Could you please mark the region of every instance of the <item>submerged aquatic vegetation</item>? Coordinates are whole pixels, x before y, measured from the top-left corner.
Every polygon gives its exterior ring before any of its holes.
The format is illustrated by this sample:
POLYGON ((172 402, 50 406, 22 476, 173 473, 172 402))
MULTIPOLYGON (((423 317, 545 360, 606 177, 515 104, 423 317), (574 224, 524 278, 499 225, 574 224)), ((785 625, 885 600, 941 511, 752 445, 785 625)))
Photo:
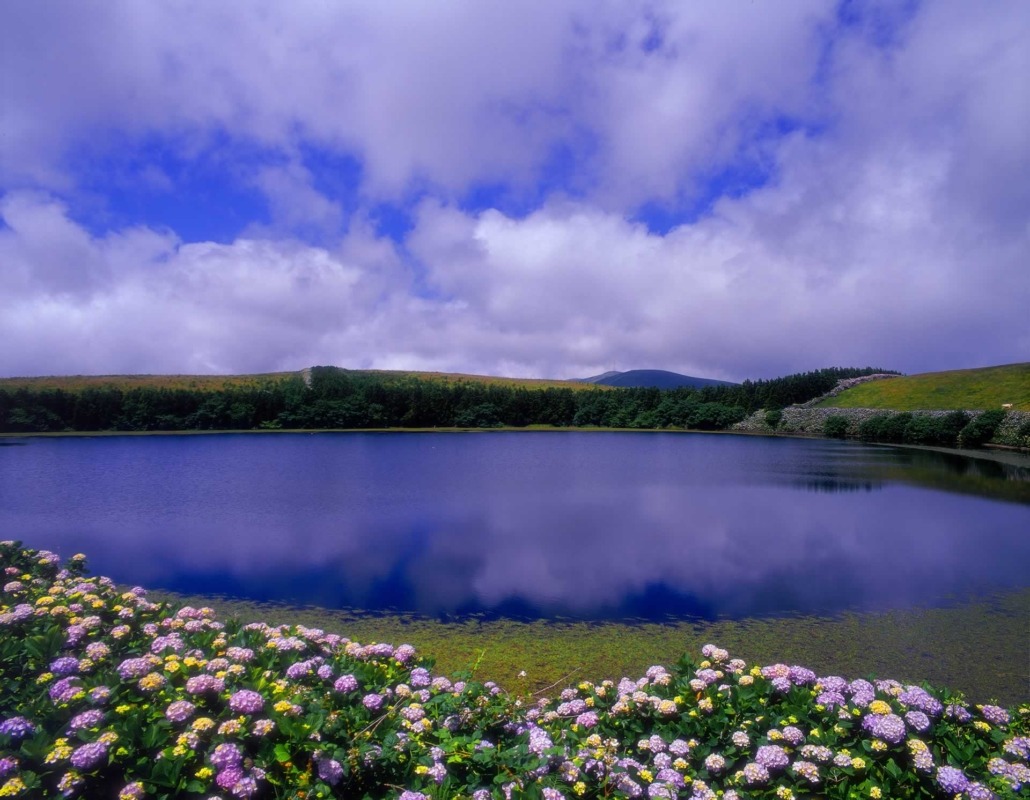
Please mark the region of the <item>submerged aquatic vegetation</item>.
POLYGON ((961 695, 925 686, 822 675, 798 665, 751 666, 713 645, 671 667, 653 666, 640 679, 582 681, 549 698, 510 694, 494 683, 440 675, 408 645, 363 644, 314 627, 220 621, 212 610, 151 602, 142 588, 120 592, 108 578, 85 577, 85 557, 75 556, 63 565, 55 554, 0 541, 0 563, 5 580, 0 598, 0 797, 265 797, 472 798, 679 797, 706 798, 965 798, 1014 797, 1030 783, 1030 704, 1011 709, 966 703, 961 695))

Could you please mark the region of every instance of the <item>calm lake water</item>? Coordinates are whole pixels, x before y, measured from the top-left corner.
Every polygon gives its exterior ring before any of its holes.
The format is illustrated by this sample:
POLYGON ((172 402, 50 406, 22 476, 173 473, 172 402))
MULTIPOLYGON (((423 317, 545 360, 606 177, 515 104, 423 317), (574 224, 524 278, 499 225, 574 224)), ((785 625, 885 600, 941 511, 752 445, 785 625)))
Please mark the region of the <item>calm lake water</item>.
POLYGON ((0 535, 66 555, 85 551, 93 571, 121 582, 188 593, 220 594, 341 608, 408 611, 431 615, 571 616, 591 619, 742 616, 886 609, 945 603, 956 595, 1030 586, 1030 468, 937 453, 829 441, 697 434, 568 432, 463 434, 298 434, 8 439, 0 450, 0 535))

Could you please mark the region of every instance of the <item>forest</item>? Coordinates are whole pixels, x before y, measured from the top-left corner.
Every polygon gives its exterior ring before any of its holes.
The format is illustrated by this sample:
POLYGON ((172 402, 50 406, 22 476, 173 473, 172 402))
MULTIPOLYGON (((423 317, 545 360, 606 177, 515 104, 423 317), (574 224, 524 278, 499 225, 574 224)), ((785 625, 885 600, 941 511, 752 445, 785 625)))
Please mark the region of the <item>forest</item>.
POLYGON ((666 390, 647 388, 530 388, 473 380, 452 382, 323 366, 311 368, 309 382, 298 375, 246 385, 227 385, 219 389, 146 387, 120 388, 115 384, 76 389, 0 387, 0 432, 153 431, 287 429, 478 428, 542 426, 644 429, 675 428, 705 430, 724 430, 759 409, 774 410, 813 399, 831 390, 839 380, 885 371, 878 368, 830 368, 730 386, 666 390))

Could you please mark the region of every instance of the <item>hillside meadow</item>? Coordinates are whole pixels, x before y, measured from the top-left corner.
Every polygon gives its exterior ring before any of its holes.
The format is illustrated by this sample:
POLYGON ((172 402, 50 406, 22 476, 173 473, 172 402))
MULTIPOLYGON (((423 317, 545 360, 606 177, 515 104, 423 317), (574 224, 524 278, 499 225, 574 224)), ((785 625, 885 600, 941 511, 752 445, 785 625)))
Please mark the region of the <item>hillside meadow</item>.
POLYGON ((901 411, 942 410, 991 410, 1010 404, 1013 410, 1030 411, 1030 362, 1017 364, 972 369, 927 373, 883 379, 858 385, 820 403, 819 407, 882 409, 901 411))

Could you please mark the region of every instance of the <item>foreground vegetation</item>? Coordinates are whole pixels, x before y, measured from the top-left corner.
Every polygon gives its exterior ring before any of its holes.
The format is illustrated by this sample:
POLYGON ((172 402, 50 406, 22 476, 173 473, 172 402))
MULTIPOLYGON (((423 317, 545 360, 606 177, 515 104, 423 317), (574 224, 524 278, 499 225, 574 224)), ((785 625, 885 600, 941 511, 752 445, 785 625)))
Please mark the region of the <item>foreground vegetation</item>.
POLYGON ((0 796, 159 797, 236 797, 499 798, 646 797, 743 798, 851 798, 1015 797, 1030 776, 1030 706, 970 705, 950 691, 886 681, 849 680, 783 664, 751 667, 711 644, 702 648, 700 662, 686 656, 671 668, 651 666, 639 680, 580 681, 554 697, 533 701, 488 682, 434 675, 410 646, 364 645, 307 626, 219 621, 212 610, 151 603, 142 589, 121 592, 106 578, 84 578, 84 557, 75 556, 62 568, 56 555, 1 542, 0 561, 6 577, 0 609, 0 796))
POLYGON ((463 428, 525 427, 535 425, 623 428, 687 428, 718 431, 740 421, 759 408, 776 408, 817 398, 834 387, 839 380, 882 370, 833 368, 766 381, 746 381, 742 385, 696 389, 617 389, 580 383, 571 388, 532 384, 437 378, 401 373, 354 372, 332 367, 314 367, 306 377, 298 374, 262 382, 173 388, 145 385, 124 388, 117 383, 80 386, 72 380, 68 387, 26 384, 17 380, 0 381, 0 432, 144 431, 290 429, 463 428))
POLYGON ((819 404, 824 407, 883 409, 902 411, 933 410, 981 410, 998 409, 1009 403, 1013 410, 1030 411, 1030 362, 983 368, 918 374, 858 385, 819 404))

